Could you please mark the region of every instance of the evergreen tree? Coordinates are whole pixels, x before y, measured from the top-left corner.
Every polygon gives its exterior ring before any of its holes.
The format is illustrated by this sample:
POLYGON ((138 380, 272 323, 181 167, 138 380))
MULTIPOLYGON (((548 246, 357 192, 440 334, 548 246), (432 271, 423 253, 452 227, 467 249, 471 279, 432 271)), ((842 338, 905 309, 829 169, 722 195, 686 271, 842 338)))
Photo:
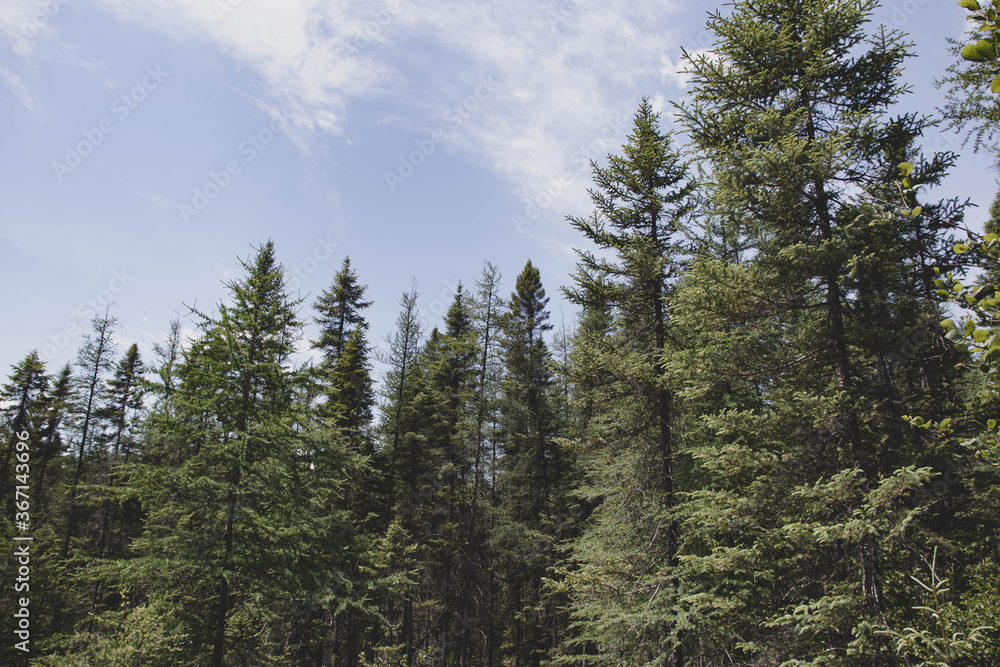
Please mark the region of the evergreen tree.
POLYGON ((321 410, 323 415, 333 420, 334 425, 347 429, 355 435, 354 439, 360 451, 368 455, 372 454, 372 443, 367 431, 372 419, 375 399, 370 372, 370 351, 366 335, 368 324, 361 312, 372 304, 362 299, 368 286, 358 284, 358 277, 351 267, 349 258, 345 258, 342 268, 335 276, 334 282, 321 296, 313 306, 320 315, 314 319, 321 328, 319 340, 311 345, 323 352, 323 359, 318 370, 320 385, 324 398, 321 410))
MULTIPOLYGON (((139 503, 134 499, 129 499, 123 504, 120 497, 120 475, 123 466, 127 464, 137 438, 143 406, 143 377, 145 370, 136 344, 132 344, 115 369, 103 392, 102 403, 95 411, 95 415, 106 428, 95 440, 107 461, 103 468, 101 476, 92 480, 96 497, 100 498, 97 514, 100 526, 93 555, 97 563, 106 558, 121 558, 127 555, 127 543, 142 532, 142 518, 139 503)), ((103 583, 99 578, 93 585, 91 616, 97 614, 103 583)))
POLYGON ((499 434, 503 450, 497 482, 500 503, 498 523, 493 534, 506 598, 502 610, 507 625, 509 652, 516 665, 539 665, 559 637, 559 618, 543 591, 543 581, 553 563, 560 520, 564 510, 562 489, 566 476, 566 456, 555 439, 559 434, 558 414, 554 405, 557 391, 552 378, 552 360, 544 338, 544 333, 552 328, 546 308, 548 299, 542 286, 538 269, 529 261, 519 276, 502 321, 503 333, 502 345, 505 374, 499 414, 499 434))
POLYGON ((467 659, 466 652, 475 621, 467 611, 464 601, 475 595, 474 583, 464 574, 472 564, 473 553, 466 549, 456 549, 474 528, 470 512, 474 482, 474 464, 477 442, 478 389, 476 385, 480 370, 478 336, 473 319, 473 305, 460 284, 445 318, 445 333, 439 337, 432 334, 424 351, 428 388, 437 406, 434 415, 435 427, 429 434, 431 447, 440 449, 439 489, 433 511, 445 519, 433 527, 433 539, 438 547, 429 554, 437 569, 438 581, 434 584, 443 607, 439 630, 445 659, 464 665, 467 659))
POLYGON ((486 664, 492 665, 501 645, 497 617, 498 598, 494 573, 495 552, 486 543, 494 524, 496 453, 496 427, 499 399, 498 391, 503 364, 498 354, 499 324, 504 304, 499 292, 501 276, 497 267, 487 262, 477 283, 477 291, 473 311, 479 344, 476 388, 475 439, 469 521, 467 528, 464 585, 466 591, 475 591, 463 597, 462 628, 459 664, 466 664, 472 642, 470 635, 484 637, 486 664))
MULTIPOLYGON (((899 34, 885 29, 864 32, 875 2, 802 3, 795 0, 742 0, 731 15, 711 14, 708 27, 719 37, 713 54, 688 59, 696 87, 692 104, 680 110, 697 149, 711 161, 713 207, 722 224, 745 239, 749 251, 738 259, 702 256, 679 288, 675 313, 690 339, 671 361, 673 383, 685 383, 695 486, 678 509, 689 528, 675 574, 686 597, 669 613, 700 629, 684 646, 701 660, 729 659, 747 664, 894 664, 893 652, 874 630, 909 618, 905 580, 915 564, 909 555, 927 545, 904 528, 920 513, 904 502, 911 491, 929 482, 942 457, 922 435, 904 430, 903 416, 918 408, 938 413, 950 405, 955 357, 936 352, 928 335, 907 358, 890 365, 891 355, 937 312, 930 302, 934 264, 947 263, 945 234, 961 217, 956 203, 924 205, 922 215, 898 214, 879 203, 898 201, 897 177, 927 121, 914 116, 886 117, 905 87, 897 75, 908 51, 899 34)), ((924 183, 934 184, 954 158, 940 154, 929 161, 911 158, 924 183)))
MULTIPOLYGON (((74 378, 74 394, 76 402, 74 413, 78 436, 76 447, 76 466, 69 494, 69 502, 63 546, 63 558, 67 558, 70 552, 72 539, 79 531, 79 514, 78 505, 81 500, 79 490, 89 454, 93 454, 93 440, 99 426, 96 412, 106 374, 111 371, 115 352, 113 333, 118 321, 106 313, 103 317, 94 316, 91 323, 93 332, 85 336, 83 344, 77 354, 77 374, 74 378)), ((99 463, 100 452, 96 456, 99 463)))
MULTIPOLYGON (((31 492, 36 473, 34 469, 43 453, 42 434, 44 428, 48 401, 49 379, 43 362, 36 351, 32 351, 12 367, 7 383, 0 387, 0 449, 4 466, 0 472, 0 488, 2 492, 3 524, 0 528, 0 536, 11 548, 10 554, 0 571, 0 581, 4 582, 0 595, 0 604, 6 609, 18 609, 17 600, 32 590, 23 588, 25 578, 16 579, 20 563, 16 557, 18 543, 13 540, 19 537, 43 535, 38 529, 43 522, 41 514, 32 501, 38 495, 31 492)), ((23 659, 12 645, 18 641, 13 633, 18 627, 18 620, 7 613, 2 626, 5 635, 16 638, 0 648, 0 660, 7 664, 22 664, 23 659)), ((36 582, 48 581, 42 568, 36 566, 28 586, 36 586, 36 582)), ((32 631, 42 632, 47 629, 44 623, 33 624, 32 631)), ((35 565, 35 557, 41 549, 32 549, 32 565, 35 565)), ((37 613, 42 605, 38 604, 32 611, 37 613)))
POLYGON ((596 189, 590 192, 596 209, 589 219, 569 218, 573 225, 603 252, 581 251, 574 289, 566 290, 571 300, 585 308, 586 321, 578 339, 579 382, 590 405, 582 438, 590 479, 583 492, 584 506, 599 506, 573 554, 582 567, 570 578, 579 633, 576 651, 597 642, 612 661, 642 661, 651 655, 678 665, 682 662, 677 624, 666 615, 650 625, 650 606, 676 593, 669 571, 676 561, 680 525, 674 513, 677 438, 673 430, 676 413, 674 390, 666 381, 664 359, 674 345, 671 339, 671 283, 683 269, 685 254, 685 223, 694 206, 693 185, 688 179, 688 164, 680 152, 671 146, 672 134, 660 132, 657 115, 645 99, 636 113, 632 132, 621 156, 610 156, 608 167, 593 166, 596 189), (610 598, 592 586, 595 580, 611 579, 620 594, 610 598))
MULTIPOLYGON (((318 408, 319 417, 328 420, 330 427, 341 430, 355 452, 373 458, 375 451, 374 437, 370 430, 375 399, 371 376, 370 351, 366 334, 368 324, 362 313, 372 303, 363 299, 367 287, 360 284, 347 257, 333 283, 313 305, 318 314, 313 320, 321 326, 319 339, 311 345, 322 352, 323 357, 314 375, 321 398, 318 408)), ((376 469, 366 468, 365 477, 358 477, 346 492, 350 514, 360 529, 367 533, 376 533, 384 520, 381 474, 376 469)), ((338 614, 326 612, 336 618, 336 659, 340 664, 353 665, 361 648, 366 629, 370 624, 365 609, 353 607, 338 614)), ((351 561, 360 566, 368 557, 359 554, 351 561)), ((352 572, 350 576, 356 579, 360 577, 360 572, 352 572)))
POLYGON ((62 461, 65 451, 62 435, 64 422, 68 417, 72 392, 72 370, 68 363, 63 366, 51 387, 44 409, 44 426, 40 434, 38 457, 34 467, 33 480, 34 485, 32 505, 36 518, 49 521, 49 509, 56 494, 56 484, 52 483, 53 478, 58 479, 64 468, 62 461))
POLYGON ((420 409, 426 406, 417 401, 425 401, 423 378, 416 366, 421 349, 421 328, 417 308, 418 295, 415 287, 401 296, 399 313, 386 361, 389 367, 383 383, 380 427, 383 445, 379 452, 381 468, 386 469, 386 540, 395 545, 394 551, 406 553, 409 557, 389 570, 386 575, 397 578, 396 588, 379 604, 389 623, 388 631, 394 648, 397 643, 407 665, 414 664, 416 652, 416 634, 414 628, 414 583, 407 575, 409 567, 415 566, 416 556, 415 531, 417 527, 417 508, 420 503, 421 479, 426 475, 421 466, 419 424, 423 416, 420 409))
POLYGON ((321 350, 327 367, 335 367, 337 362, 344 353, 348 338, 353 330, 360 330, 362 334, 367 330, 368 325, 361 312, 370 306, 372 302, 363 300, 367 286, 359 284, 358 277, 351 267, 349 258, 345 257, 342 267, 335 277, 333 283, 319 298, 313 306, 320 315, 313 320, 321 327, 320 339, 312 344, 313 348, 321 350))
POLYGON ((37 442, 41 430, 47 391, 49 387, 49 378, 45 371, 45 364, 40 358, 37 351, 32 351, 24 359, 13 366, 8 382, 0 390, 0 405, 8 404, 2 410, 2 442, 3 450, 2 459, 3 467, 0 473, 0 491, 6 515, 13 516, 13 481, 14 472, 13 461, 19 434, 26 432, 31 436, 32 441, 37 442))
POLYGON ((99 639, 75 641, 93 656, 104 655, 116 641, 141 636, 134 654, 157 664, 193 662, 216 665, 289 661, 298 646, 294 641, 294 613, 305 602, 349 598, 351 586, 341 575, 341 559, 353 533, 335 496, 343 490, 343 479, 332 480, 331 468, 340 476, 353 472, 343 444, 314 432, 327 456, 317 460, 313 441, 303 438, 309 418, 294 402, 296 375, 289 362, 300 330, 294 303, 285 292, 284 270, 275 260, 273 243, 268 242, 244 265, 246 278, 228 283, 232 303, 220 305, 216 318, 200 314, 199 335, 192 341, 178 370, 173 417, 183 433, 198 434, 192 442, 167 435, 160 442, 182 448, 126 467, 129 491, 142 501, 147 518, 144 534, 132 543, 133 558, 120 562, 121 586, 129 592, 126 606, 98 617, 95 628, 105 630, 99 639), (148 632, 149 612, 160 616, 157 632, 148 632))

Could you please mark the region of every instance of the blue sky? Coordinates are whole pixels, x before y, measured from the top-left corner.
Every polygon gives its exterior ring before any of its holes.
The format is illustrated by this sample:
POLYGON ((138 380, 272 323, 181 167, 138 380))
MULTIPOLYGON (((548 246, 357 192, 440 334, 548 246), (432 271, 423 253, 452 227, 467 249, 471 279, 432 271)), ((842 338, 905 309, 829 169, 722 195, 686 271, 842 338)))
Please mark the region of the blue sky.
MULTIPOLYGON (((471 287, 487 259, 501 267, 506 294, 528 258, 540 268, 555 320, 572 321, 572 309, 560 303, 558 289, 572 272, 579 239, 564 217, 589 213, 590 161, 619 150, 643 95, 666 111, 689 92, 678 70, 681 46, 695 51, 709 46, 705 3, 635 0, 460 2, 452 0, 396 0, 346 3, 335 0, 2 0, 0 11, 0 289, 3 301, 0 374, 37 347, 53 371, 74 356, 92 312, 111 300, 120 352, 136 341, 147 359, 175 314, 186 314, 185 304, 211 310, 225 295, 223 281, 242 275, 238 261, 269 237, 308 304, 329 284, 346 253, 369 288, 371 336, 377 345, 391 333, 400 295, 415 278, 427 328, 437 325, 459 280, 471 287)), ((964 10, 941 0, 887 2, 875 20, 909 32, 919 54, 904 74, 914 89, 904 106, 932 113, 941 96, 931 83, 951 61, 944 38, 961 34, 964 10)), ((969 220, 976 224, 997 188, 986 156, 967 151, 941 195, 970 197, 982 207, 969 220)), ((930 135, 925 147, 962 151, 956 136, 930 135)))

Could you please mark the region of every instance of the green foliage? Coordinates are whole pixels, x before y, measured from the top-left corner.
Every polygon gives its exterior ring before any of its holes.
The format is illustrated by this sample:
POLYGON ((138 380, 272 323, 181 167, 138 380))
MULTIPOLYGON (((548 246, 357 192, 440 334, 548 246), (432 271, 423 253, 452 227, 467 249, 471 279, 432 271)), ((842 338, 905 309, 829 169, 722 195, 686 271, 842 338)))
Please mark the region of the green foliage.
MULTIPOLYGON (((680 146, 644 98, 622 151, 593 166, 592 215, 568 220, 584 241, 567 297, 580 308, 575 331, 553 329, 539 269, 527 261, 508 299, 500 297, 499 271, 488 262, 473 295, 460 285, 443 321, 424 337, 414 289, 404 293, 377 394, 373 383, 365 290, 348 257, 314 305, 316 366, 295 362, 303 325, 270 240, 258 249, 213 315, 191 310, 197 329, 186 341, 176 320, 146 366, 135 344, 115 360, 112 316, 96 317, 73 366, 51 377, 35 351, 16 364, 0 393, 0 493, 9 516, 16 434, 27 430, 31 440, 32 636, 38 665, 544 665, 942 666, 1000 664, 1000 489, 1000 202, 983 232, 956 243, 965 205, 929 197, 957 156, 921 156, 917 144, 932 119, 894 112, 907 87, 900 74, 912 48, 899 32, 869 26, 874 0, 809 4, 796 0, 741 0, 709 17, 713 51, 686 57, 695 90, 679 111, 689 144, 680 146)), ((960 0, 979 30, 950 74, 947 118, 955 126, 977 128, 976 146, 994 139, 998 1, 960 0)), ((7 644, 0 662, 24 659, 7 644)), ((0 538, 13 537, 11 520, 0 525, 0 538)))
POLYGON ((913 663, 919 667, 948 667, 959 664, 962 658, 973 658, 982 656, 979 646, 985 641, 984 632, 995 629, 992 625, 969 628, 961 624, 959 608, 952 602, 945 600, 949 591, 947 579, 942 579, 937 573, 937 548, 935 548, 929 568, 930 580, 925 582, 915 577, 910 578, 923 589, 927 598, 927 604, 912 607, 915 611, 920 612, 923 628, 907 627, 901 632, 893 630, 876 631, 896 639, 896 654, 917 661, 913 663))
POLYGON ((996 44, 998 36, 997 12, 1000 4, 993 2, 983 5, 974 0, 962 0, 958 4, 969 12, 966 18, 973 23, 965 41, 975 40, 964 45, 956 40, 951 40, 953 54, 959 56, 963 61, 949 66, 947 75, 937 82, 938 87, 947 85, 945 116, 951 129, 967 130, 967 138, 974 138, 974 148, 986 147, 995 152, 995 134, 1000 115, 995 95, 1000 91, 1000 70, 997 66, 996 44))

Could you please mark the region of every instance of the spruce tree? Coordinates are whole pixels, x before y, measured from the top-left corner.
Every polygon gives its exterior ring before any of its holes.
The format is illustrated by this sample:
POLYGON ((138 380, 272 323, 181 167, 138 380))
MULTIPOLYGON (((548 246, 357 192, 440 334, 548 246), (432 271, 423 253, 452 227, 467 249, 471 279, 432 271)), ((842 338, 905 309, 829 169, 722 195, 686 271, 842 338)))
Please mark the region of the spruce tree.
MULTIPOLYGON (((86 335, 77 355, 77 374, 74 378, 74 393, 76 404, 73 412, 77 434, 75 470, 69 494, 69 504, 62 553, 64 559, 69 556, 73 537, 79 532, 79 511, 78 506, 81 501, 80 489, 89 455, 94 455, 96 463, 100 464, 101 452, 93 452, 93 441, 99 425, 96 412, 106 375, 111 371, 116 349, 112 334, 117 326, 117 320, 106 313, 104 317, 94 316, 91 323, 92 333, 86 335)), ((103 472, 99 464, 97 473, 103 472)))
POLYGON ((926 542, 904 529, 920 513, 905 502, 911 491, 929 482, 943 455, 924 434, 906 429, 902 417, 917 408, 939 413, 953 401, 954 355, 937 353, 933 335, 922 337, 906 358, 893 364, 891 356, 938 313, 931 300, 935 264, 947 265, 947 232, 960 218, 962 208, 953 203, 925 204, 917 215, 898 212, 900 164, 911 161, 928 187, 943 175, 954 156, 921 159, 914 146, 927 121, 912 114, 889 118, 888 111, 906 89, 898 75, 909 51, 900 34, 883 28, 865 31, 874 2, 803 3, 796 0, 741 0, 730 14, 712 13, 708 25, 718 38, 712 54, 688 58, 696 92, 680 113, 697 150, 711 162, 713 214, 748 250, 739 257, 702 254, 678 288, 675 312, 689 342, 670 362, 672 382, 685 385, 695 487, 678 510, 690 526, 677 568, 678 587, 687 593, 671 612, 700 628, 687 650, 705 661, 727 658, 747 664, 894 664, 893 651, 876 630, 909 619, 908 588, 901 586, 926 542))
MULTIPOLYGON (((161 437, 152 457, 126 467, 127 485, 147 514, 144 534, 131 544, 135 557, 121 562, 122 585, 132 592, 129 606, 98 621, 98 628, 116 622, 121 630, 106 634, 104 642, 143 632, 150 608, 162 615, 158 629, 136 651, 156 663, 195 662, 216 665, 290 660, 298 644, 294 642, 294 614, 307 600, 327 605, 331 598, 349 599, 351 586, 342 578, 342 556, 353 533, 336 496, 344 483, 329 476, 348 474, 353 470, 343 444, 329 438, 320 446, 328 455, 321 460, 315 457, 316 446, 305 437, 309 416, 294 400, 297 374, 290 361, 301 330, 295 303, 285 291, 285 272, 275 257, 273 243, 267 242, 244 265, 246 277, 229 282, 230 302, 221 304, 215 317, 199 313, 199 328, 177 369, 173 405, 160 415, 157 428, 178 428, 161 437)), ((97 655, 108 648, 106 642, 87 645, 97 655)), ((168 350, 161 364, 174 356, 168 350)))
POLYGON ((506 373, 502 383, 498 434, 503 451, 496 483, 499 500, 498 522, 493 531, 494 548, 499 554, 498 568, 506 595, 502 609, 507 628, 508 653, 517 665, 539 665, 559 639, 559 619, 543 589, 543 582, 555 560, 555 549, 564 508, 563 487, 566 476, 566 456, 556 439, 560 434, 559 416, 554 405, 557 393, 553 380, 552 360, 543 335, 553 327, 548 322, 547 300, 537 268, 529 261, 518 277, 502 320, 502 357, 506 373))
MULTIPOLYGON (((380 431, 383 445, 379 452, 379 467, 386 471, 386 506, 385 513, 386 537, 398 550, 408 554, 407 565, 415 565, 417 547, 415 535, 418 522, 417 509, 420 503, 420 481, 425 475, 419 450, 420 438, 417 434, 423 415, 420 409, 426 407, 423 377, 418 370, 418 360, 422 346, 422 334, 417 305, 418 294, 413 286, 410 291, 402 295, 396 330, 391 339, 386 361, 389 367, 382 388, 380 431)), ((396 590, 392 590, 380 604, 388 620, 390 637, 394 638, 407 665, 413 665, 416 654, 416 636, 414 618, 415 584, 401 567, 388 573, 397 578, 396 590)))
POLYGON ((678 550, 679 524, 675 514, 677 438, 673 429, 678 409, 674 388, 666 381, 664 360, 674 346, 671 336, 671 284, 683 269, 686 252, 686 224, 695 202, 686 159, 672 144, 672 134, 662 132, 649 100, 642 100, 622 155, 609 156, 608 167, 593 166, 595 187, 590 193, 596 209, 590 218, 570 218, 570 222, 601 251, 581 250, 575 284, 566 294, 585 310, 586 326, 581 327, 575 356, 578 360, 578 386, 586 389, 581 398, 591 405, 580 440, 589 477, 580 500, 596 510, 572 555, 581 565, 569 579, 578 634, 575 651, 597 643, 608 660, 629 663, 652 656, 675 665, 683 661, 677 623, 658 611, 651 619, 650 607, 658 609, 677 591, 670 574, 678 550), (606 596, 594 582, 608 580, 619 595, 606 596))
POLYGON ((466 590, 478 593, 464 596, 462 616, 463 632, 459 659, 464 665, 472 643, 469 635, 483 636, 486 664, 493 664, 501 643, 496 622, 498 609, 494 568, 494 551, 485 543, 493 527, 493 494, 495 488, 496 432, 495 425, 499 400, 498 390, 502 363, 498 354, 499 324, 504 304, 499 292, 501 276, 497 267, 487 261, 477 285, 474 307, 474 318, 479 344, 475 405, 475 447, 473 462, 469 523, 467 527, 464 586, 466 590), (475 626, 473 622, 473 609, 477 610, 475 626))
MULTIPOLYGON (((0 471, 0 488, 3 506, 0 536, 10 547, 10 556, 0 571, 0 578, 4 583, 0 596, 0 604, 6 609, 18 609, 17 600, 37 589, 41 582, 51 584, 37 557, 45 547, 31 548, 32 579, 28 582, 16 580, 19 564, 26 564, 23 559, 19 562, 15 555, 21 543, 13 541, 19 537, 50 537, 51 533, 39 530, 43 523, 42 513, 33 501, 37 494, 32 494, 32 484, 36 478, 36 468, 44 450, 42 439, 48 401, 49 379, 43 362, 36 351, 32 351, 12 367, 7 383, 0 387, 0 449, 3 465, 0 471), (30 588, 24 589, 25 582, 30 588)), ((0 660, 7 664, 22 664, 23 656, 13 646, 18 640, 13 633, 19 621, 8 612, 2 624, 4 634, 15 639, 0 647, 0 660)), ((48 623, 32 623, 32 638, 42 639, 48 623)), ((33 600, 32 614, 49 611, 48 606, 33 600)))
MULTIPOLYGON (((100 498, 97 512, 99 527, 93 552, 94 561, 99 564, 103 559, 126 557, 128 542, 140 534, 142 529, 141 509, 136 499, 128 499, 123 504, 121 496, 121 471, 128 462, 138 438, 143 400, 144 366, 141 360, 137 344, 132 344, 117 365, 102 394, 100 406, 94 411, 105 429, 95 440, 107 461, 101 476, 92 480, 96 497, 100 498)), ((103 583, 98 577, 93 584, 91 616, 98 612, 103 583)))
POLYGON ((2 461, 3 467, 0 471, 0 492, 6 515, 13 515, 13 477, 14 469, 11 465, 19 438, 18 434, 27 432, 36 444, 41 431, 46 394, 49 387, 49 378, 45 370, 45 365, 37 351, 32 351, 24 359, 13 366, 7 383, 0 390, 0 404, 9 404, 2 411, 2 461))
POLYGON ((314 305, 319 317, 313 318, 321 328, 319 340, 312 343, 313 348, 321 350, 327 367, 335 367, 337 361, 344 353, 348 338, 353 330, 358 329, 363 334, 369 326, 361 313, 373 303, 362 299, 368 286, 359 284, 357 275, 352 268, 349 257, 345 257, 341 268, 335 276, 333 284, 323 292, 314 305))
MULTIPOLYGON (((370 349, 366 333, 369 326, 362 313, 372 303, 363 299, 367 286, 361 285, 351 266, 349 258, 345 257, 342 267, 335 276, 333 283, 313 305, 318 314, 313 320, 321 326, 319 340, 312 342, 312 347, 321 351, 323 355, 316 374, 322 398, 320 413, 336 427, 348 430, 351 442, 359 453, 370 456, 374 453, 374 442, 369 430, 373 416, 375 397, 371 375, 370 349)), ((362 516, 375 511, 374 500, 362 491, 357 499, 361 506, 357 510, 362 516)))

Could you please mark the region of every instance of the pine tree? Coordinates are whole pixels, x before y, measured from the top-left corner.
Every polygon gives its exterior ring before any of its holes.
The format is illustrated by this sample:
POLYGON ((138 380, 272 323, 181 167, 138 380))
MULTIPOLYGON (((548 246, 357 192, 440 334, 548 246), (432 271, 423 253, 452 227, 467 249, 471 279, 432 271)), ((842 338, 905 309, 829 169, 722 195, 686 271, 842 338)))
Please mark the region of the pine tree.
MULTIPOLYGON (((89 454, 97 454, 96 462, 100 462, 100 452, 93 452, 93 439, 99 427, 96 412, 106 374, 111 370, 116 349, 113 339, 113 332, 117 326, 117 320, 105 313, 104 317, 95 316, 92 320, 92 333, 85 336, 83 344, 77 354, 78 375, 74 379, 74 392, 77 402, 74 412, 78 431, 78 441, 76 447, 76 466, 69 494, 69 504, 62 553, 64 559, 69 556, 73 537, 79 532, 79 504, 82 500, 79 492, 89 454)), ((101 473, 100 466, 96 472, 101 473)))
POLYGON ((581 442, 590 479, 583 492, 583 504, 597 509, 572 555, 582 566, 570 579, 579 634, 575 641, 580 650, 596 642, 611 661, 643 661, 647 654, 676 665, 682 662, 677 623, 664 613, 652 625, 650 607, 658 609, 677 589, 670 574, 678 550, 679 522, 674 514, 677 452, 675 391, 665 379, 664 359, 674 345, 671 336, 671 282, 682 272, 686 253, 686 222, 695 204, 686 158, 672 146, 672 134, 659 131, 658 118, 647 99, 636 112, 633 129, 621 156, 610 156, 607 168, 594 165, 593 215, 589 219, 570 218, 571 223, 602 251, 600 255, 582 249, 574 286, 566 295, 585 310, 586 321, 577 341, 578 386, 585 390, 580 398, 589 404, 581 442), (593 587, 594 578, 611 580, 619 595, 610 597, 593 587))
MULTIPOLYGON (((415 531, 417 526, 417 509, 420 503, 420 482, 424 475, 419 454, 420 438, 417 433, 423 415, 420 411, 425 396, 423 378, 418 369, 422 333, 417 307, 418 295, 414 287, 400 298, 400 311, 386 360, 389 367, 383 384, 380 427, 383 445, 379 452, 379 467, 386 470, 386 540, 391 539, 397 550, 408 554, 407 565, 414 565, 416 561, 415 531)), ((399 569, 390 570, 389 575, 397 578, 396 589, 379 603, 389 622, 389 637, 396 638, 408 666, 414 664, 416 649, 413 610, 416 594, 414 583, 400 564, 399 569)))
POLYGON ((412 528, 412 534, 420 547, 423 594, 421 604, 429 611, 422 620, 425 636, 430 637, 445 661, 460 661, 470 628, 463 624, 463 597, 474 593, 463 589, 466 551, 454 548, 468 536, 470 477, 473 466, 476 433, 475 418, 477 410, 475 381, 478 374, 478 349, 470 302, 460 284, 445 318, 445 332, 433 329, 420 354, 417 371, 422 376, 421 391, 415 399, 418 410, 412 438, 408 442, 408 464, 419 471, 420 477, 411 481, 411 496, 416 498, 415 516, 420 519, 412 528))
MULTIPOLYGON (((100 497, 97 513, 100 525, 93 554, 96 563, 106 558, 121 558, 126 556, 128 542, 142 532, 141 508, 135 499, 121 500, 121 471, 128 462, 140 427, 140 413, 143 408, 143 376, 146 371, 141 360, 137 344, 132 344, 115 369, 103 392, 102 403, 94 412, 106 430, 95 439, 107 460, 103 475, 91 483, 96 487, 95 496, 100 497)), ((98 578, 93 585, 91 616, 97 614, 103 582, 98 578)))
MULTIPOLYGON (((131 544, 136 557, 121 563, 123 585, 132 592, 132 603, 120 615, 110 614, 97 627, 116 619, 122 634, 141 632, 149 608, 163 614, 159 631, 136 650, 148 660, 212 664, 265 663, 291 655, 295 612, 303 601, 350 597, 337 554, 342 554, 352 533, 336 497, 344 482, 331 479, 329 465, 343 475, 353 471, 345 450, 334 440, 325 440, 321 448, 329 453, 322 461, 315 458, 316 447, 304 437, 309 417, 294 403, 296 375, 290 361, 301 327, 294 303, 285 292, 284 270, 275 259, 273 243, 267 242, 244 264, 246 278, 228 283, 231 302, 220 304, 217 316, 200 315, 199 330, 177 371, 176 404, 159 418, 161 426, 174 420, 182 432, 198 436, 192 441, 167 434, 159 442, 182 448, 127 467, 128 488, 141 500, 147 517, 145 533, 131 544)), ((96 642, 89 649, 98 653, 108 645, 96 642)))
POLYGON ((566 476, 566 456, 555 440, 560 431, 555 402, 557 392, 552 375, 552 360, 543 335, 552 328, 546 308, 548 301, 537 269, 529 260, 518 278, 503 318, 502 354, 506 374, 502 384, 498 436, 502 442, 503 454, 496 483, 500 500, 498 523, 494 530, 495 549, 501 554, 498 565, 506 594, 502 614, 507 620, 509 652, 516 665, 538 665, 559 638, 558 619, 543 591, 543 581, 554 562, 560 519, 564 511, 562 489, 566 476))
POLYGON ((313 348, 322 350, 326 366, 332 368, 344 353, 347 341, 353 330, 360 330, 362 334, 367 330, 368 325, 361 312, 373 303, 363 299, 367 286, 359 284, 357 275, 351 267, 349 256, 345 258, 342 266, 335 277, 333 283, 319 298, 313 306, 320 315, 313 320, 321 327, 320 338, 312 344, 313 348))
POLYGON ((934 184, 954 158, 943 154, 928 161, 910 157, 926 121, 911 114, 889 119, 887 111, 905 89, 897 74, 908 53, 900 35, 885 29, 864 31, 874 2, 803 3, 796 0, 742 0, 730 15, 711 14, 708 27, 719 37, 712 54, 688 59, 696 88, 691 105, 680 110, 697 150, 711 161, 713 213, 749 249, 739 257, 701 256, 678 288, 675 313, 689 340, 670 362, 672 381, 685 385, 695 486, 677 513, 691 518, 676 576, 687 597, 671 612, 700 628, 687 650, 699 659, 792 664, 892 664, 892 653, 873 628, 907 617, 896 585, 911 566, 905 550, 920 548, 903 529, 917 514, 904 502, 910 491, 927 483, 943 452, 932 453, 927 437, 904 429, 903 415, 914 409, 947 410, 955 357, 933 351, 934 336, 924 337, 908 357, 891 365, 891 355, 937 312, 930 300, 934 264, 948 264, 946 231, 960 219, 961 209, 953 203, 924 205, 918 216, 898 214, 900 164, 910 158, 924 183, 934 184))
POLYGON ((8 382, 0 390, 0 404, 8 404, 2 411, 2 442, 3 450, 2 461, 3 467, 0 473, 0 491, 6 515, 13 516, 13 481, 14 468, 12 464, 16 444, 19 440, 18 434, 28 432, 31 441, 37 442, 42 427, 43 411, 49 386, 49 378, 45 371, 45 365, 36 351, 32 351, 24 359, 13 366, 8 382))
POLYGON ((479 343, 475 406, 475 437, 469 517, 466 541, 464 587, 469 593, 463 599, 461 642, 459 664, 468 664, 466 655, 475 653, 468 646, 474 642, 470 635, 484 636, 486 663, 492 665, 501 643, 497 633, 496 614, 497 599, 493 552, 485 542, 492 531, 496 460, 496 429, 492 427, 497 418, 498 394, 501 361, 498 356, 499 323, 504 303, 499 293, 501 276, 497 267, 487 262, 478 281, 474 307, 474 319, 479 343), (491 456, 487 461, 487 447, 492 441, 491 456), (473 608, 478 612, 473 623, 473 608))

